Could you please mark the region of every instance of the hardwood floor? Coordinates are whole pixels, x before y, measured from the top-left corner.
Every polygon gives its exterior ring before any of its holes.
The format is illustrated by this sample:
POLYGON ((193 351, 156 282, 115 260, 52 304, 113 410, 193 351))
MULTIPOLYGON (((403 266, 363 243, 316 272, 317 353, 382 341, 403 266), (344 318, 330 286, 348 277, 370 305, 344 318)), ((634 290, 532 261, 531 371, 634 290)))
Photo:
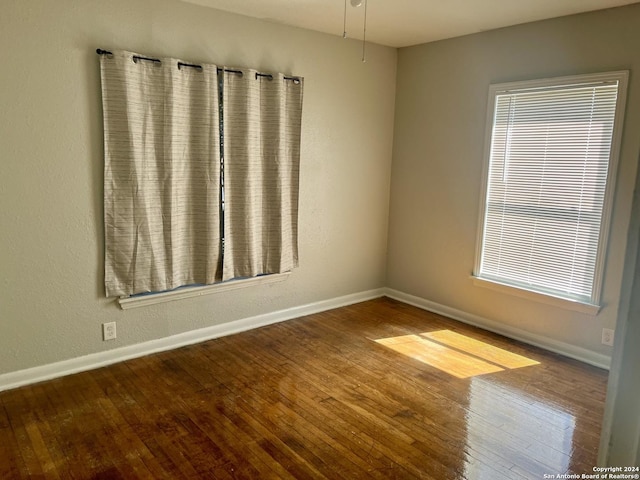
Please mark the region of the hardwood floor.
POLYGON ((283 478, 308 479, 544 479, 544 474, 591 473, 596 459, 607 378, 606 372, 388 299, 378 299, 55 380, 0 393, 0 478, 105 479, 165 478, 188 479, 283 478), (396 349, 387 344, 403 344, 410 335, 417 344, 396 349), (455 364, 455 374, 445 370, 455 364))

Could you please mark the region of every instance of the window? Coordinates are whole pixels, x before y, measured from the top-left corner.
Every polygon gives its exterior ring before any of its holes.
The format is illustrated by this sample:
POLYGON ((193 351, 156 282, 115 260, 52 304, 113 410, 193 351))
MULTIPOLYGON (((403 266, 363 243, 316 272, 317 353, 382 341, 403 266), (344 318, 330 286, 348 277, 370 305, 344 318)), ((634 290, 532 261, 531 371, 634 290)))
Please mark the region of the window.
POLYGON ((599 305, 604 260, 626 88, 627 71, 601 74, 492 85, 489 92, 488 127, 481 219, 474 275, 479 279, 582 304, 599 305))
POLYGON ((185 63, 175 58, 154 58, 125 51, 97 51, 100 55, 105 147, 104 202, 105 224, 105 296, 127 296, 150 293, 162 295, 183 287, 219 284, 226 281, 286 273, 298 266, 297 226, 300 143, 303 79, 278 73, 268 74, 249 69, 229 69, 210 64, 185 63))

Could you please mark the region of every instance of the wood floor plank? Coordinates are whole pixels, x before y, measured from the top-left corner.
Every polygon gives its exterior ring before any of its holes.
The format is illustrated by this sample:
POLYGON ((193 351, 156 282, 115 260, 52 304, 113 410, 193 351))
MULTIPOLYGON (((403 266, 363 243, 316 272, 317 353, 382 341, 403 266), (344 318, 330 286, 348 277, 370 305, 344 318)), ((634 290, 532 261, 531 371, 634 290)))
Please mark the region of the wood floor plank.
MULTIPOLYGON (((340 461, 328 464, 322 459, 323 455, 318 456, 314 452, 324 453, 331 448, 323 439, 321 433, 315 430, 314 426, 298 415, 281 402, 279 393, 272 389, 268 390, 254 391, 252 387, 257 384, 238 375, 237 372, 226 372, 230 377, 224 377, 226 382, 234 388, 238 386, 236 382, 240 380, 243 392, 242 408, 262 419, 262 425, 277 436, 286 439, 285 444, 315 466, 321 471, 326 470, 329 477, 338 478, 343 478, 343 472, 334 470, 336 464, 340 465, 340 461), (306 439, 305 435, 312 430, 317 434, 306 439), (268 409, 264 408, 265 402, 269 405, 268 409), (300 431, 306 432, 301 435, 300 431), (247 389, 244 385, 250 386, 247 389)), ((249 371, 262 367, 262 365, 251 366, 250 364, 244 364, 247 368, 242 370, 249 371)), ((244 363, 237 356, 234 363, 244 363)), ((343 464, 343 468, 350 469, 351 465, 343 464)), ((328 455, 324 458, 333 458, 328 455)))
MULTIPOLYGON (((26 469, 15 434, 10 419, 10 414, 0 396, 0 478, 20 478, 25 475, 26 469)), ((8 391, 5 397, 5 401, 9 399, 8 391)))
MULTIPOLYGON (((336 461, 347 460, 359 466, 371 478, 389 478, 385 476, 380 477, 379 470, 385 470, 389 468, 389 460, 378 454, 377 450, 371 448, 372 442, 354 442, 353 425, 333 416, 331 423, 325 420, 331 416, 331 411, 324 405, 324 400, 330 398, 328 394, 320 390, 310 383, 305 369, 300 369, 296 364, 286 363, 288 375, 278 380, 280 387, 277 391, 273 391, 277 396, 277 400, 307 421, 306 427, 314 431, 316 436, 320 437, 339 452, 336 461), (295 377, 297 381, 291 382, 289 377, 295 377), (287 383, 283 389, 283 382, 287 383)), ((281 377, 281 372, 269 367, 270 362, 255 365, 262 370, 267 368, 271 379, 281 377)), ((274 351, 271 347, 269 351, 259 352, 255 358, 266 359, 274 351)), ((274 364, 285 366, 281 358, 274 357, 274 364)), ((251 352, 246 348, 241 354, 252 356, 251 352)))
POLYGON ((392 300, 383 298, 313 315, 43 383, 0 393, 0 478, 102 479, 158 478, 187 479, 385 479, 518 480, 541 477, 546 473, 589 473, 595 464, 606 390, 607 372, 392 300), (382 344, 399 345, 408 338, 421 339, 409 348, 394 350, 382 344), (440 368, 453 361, 458 362, 458 377, 440 368), (482 363, 498 368, 471 371, 482 363))
POLYGON ((539 362, 494 346, 487 343, 450 330, 437 330, 439 331, 428 332, 420 334, 420 336, 434 341, 480 358, 500 366, 508 368, 517 368, 539 364, 539 362))
MULTIPOLYGON (((407 418, 405 405, 398 403, 394 403, 392 399, 383 395, 379 390, 369 388, 368 383, 374 380, 366 377, 358 377, 352 366, 342 371, 340 375, 333 373, 330 367, 313 367, 309 364, 306 369, 326 379, 331 379, 338 384, 342 375, 349 373, 349 377, 358 381, 357 385, 349 385, 343 390, 334 389, 329 398, 340 401, 354 409, 358 409, 369 404, 376 417, 385 416, 385 429, 388 433, 392 432, 406 443, 412 445, 415 441, 410 430, 403 430, 399 424, 393 420, 394 417, 407 418), (382 404, 391 406, 386 410, 379 409, 382 404)), ((358 417, 369 417, 369 411, 363 408, 358 417)), ((373 422, 378 423, 377 417, 373 422)), ((330 393, 325 393, 326 397, 330 393)))
MULTIPOLYGON (((366 403, 366 398, 363 396, 358 396, 354 397, 347 390, 345 399, 342 400, 348 404, 357 409, 359 405, 366 403)), ((404 412, 402 405, 398 405, 396 410, 389 413, 388 412, 389 418, 385 418, 387 432, 389 429, 389 425, 396 427, 401 425, 389 417, 393 417, 400 411, 404 412)), ((407 434, 405 441, 414 445, 417 445, 414 440, 410 435, 411 431, 407 430, 407 434)), ((439 456, 432 451, 428 450, 424 452, 427 456, 423 456, 422 458, 438 457, 439 456)), ((318 375, 330 378, 332 374, 329 368, 324 372, 319 372, 318 375)), ((360 416, 368 416, 370 413, 365 410, 360 412, 360 416)), ((435 471, 438 467, 442 468, 442 465, 437 466, 433 465, 429 465, 432 471, 435 471)), ((440 442, 431 442, 431 446, 440 446, 440 442)), ((383 414, 374 407, 376 416, 383 414)), ((367 383, 369 379, 362 379, 363 383, 367 383)), ((314 348, 316 347, 307 345, 307 347, 314 348)), ((339 381, 339 377, 333 380, 339 381)), ((445 475, 451 475, 450 471, 445 475)), ((362 386, 361 390, 367 388, 362 386)), ((307 368, 311 368, 309 365, 307 368)), ((374 392, 373 396, 376 396, 374 392)))
POLYGON ((435 367, 459 378, 466 378, 478 375, 503 371, 501 367, 447 347, 438 342, 431 342, 422 335, 405 335, 375 340, 380 344, 401 354, 435 367))

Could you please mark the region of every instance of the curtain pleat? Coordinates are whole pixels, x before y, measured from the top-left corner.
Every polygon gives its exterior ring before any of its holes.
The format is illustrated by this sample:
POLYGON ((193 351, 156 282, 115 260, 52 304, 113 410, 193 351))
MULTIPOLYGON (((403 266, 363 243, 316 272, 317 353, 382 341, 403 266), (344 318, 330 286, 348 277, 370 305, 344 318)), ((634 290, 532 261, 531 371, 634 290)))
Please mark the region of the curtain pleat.
POLYGON ((119 51, 100 56, 103 104, 105 152, 104 196, 105 236, 105 284, 107 296, 128 295, 144 292, 164 291, 191 284, 210 284, 221 279, 220 179, 220 161, 217 69, 215 65, 203 65, 199 68, 180 66, 177 59, 162 58, 160 63, 139 59, 131 52, 119 51))
POLYGON ((302 79, 287 79, 281 74, 262 76, 247 68, 242 74, 232 71, 225 71, 223 88, 224 170, 224 255, 223 280, 289 271, 298 266, 298 204, 300 137, 303 85, 302 79))

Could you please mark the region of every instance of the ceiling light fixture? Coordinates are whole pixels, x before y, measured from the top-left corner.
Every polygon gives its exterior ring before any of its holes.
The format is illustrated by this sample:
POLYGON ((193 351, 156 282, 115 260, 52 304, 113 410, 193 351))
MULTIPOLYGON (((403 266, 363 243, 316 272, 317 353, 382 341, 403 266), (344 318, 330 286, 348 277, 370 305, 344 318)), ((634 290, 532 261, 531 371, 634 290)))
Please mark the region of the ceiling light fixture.
MULTIPOLYGON (((367 6, 368 0, 350 0, 351 6, 355 8, 360 7, 364 2, 364 11, 363 32, 362 55, 362 63, 366 62, 365 50, 366 44, 366 38, 367 16, 367 6)), ((346 28, 347 6, 347 0, 344 0, 344 7, 343 30, 343 38, 347 38, 346 28)))

